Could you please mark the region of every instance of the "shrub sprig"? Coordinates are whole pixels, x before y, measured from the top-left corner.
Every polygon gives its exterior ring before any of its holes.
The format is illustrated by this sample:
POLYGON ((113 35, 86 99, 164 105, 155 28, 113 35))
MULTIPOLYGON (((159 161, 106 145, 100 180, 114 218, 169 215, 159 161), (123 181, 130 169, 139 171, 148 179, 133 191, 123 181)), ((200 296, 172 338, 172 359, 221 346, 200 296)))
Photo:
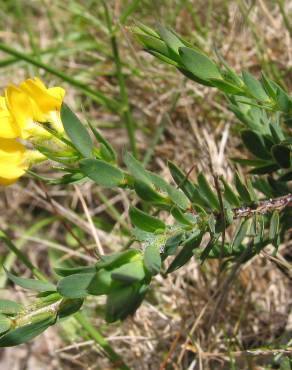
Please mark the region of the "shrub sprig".
MULTIPOLYGON (((60 320, 80 310, 87 295, 106 295, 105 315, 108 322, 115 322, 135 313, 145 297, 152 279, 157 274, 167 275, 184 266, 190 259, 195 258, 201 264, 210 259, 224 260, 223 269, 235 263, 244 263, 254 257, 269 244, 273 245, 276 253, 279 246, 284 240, 291 225, 291 211, 292 197, 288 182, 292 180, 291 155, 292 140, 289 130, 291 126, 292 99, 284 89, 264 75, 258 80, 248 72, 238 74, 221 58, 217 63, 201 50, 191 45, 171 30, 160 26, 156 31, 142 24, 132 29, 144 49, 160 60, 173 66, 190 79, 200 84, 216 88, 226 96, 230 108, 241 124, 240 137, 243 145, 250 154, 252 158, 231 158, 235 164, 248 167, 249 175, 245 180, 234 170, 234 178, 231 184, 215 174, 210 182, 202 172, 198 174, 196 181, 192 181, 187 173, 172 162, 167 163, 173 182, 169 183, 162 177, 148 170, 130 153, 125 154, 122 165, 118 165, 116 152, 109 142, 90 124, 90 132, 64 102, 60 114, 65 133, 62 137, 54 128, 43 126, 66 145, 66 150, 61 153, 46 145, 39 145, 34 148, 52 161, 58 163, 61 175, 57 178, 44 178, 33 172, 29 173, 49 184, 68 184, 91 181, 102 187, 128 189, 139 201, 139 206, 130 208, 129 214, 133 227, 133 240, 140 242, 141 248, 130 248, 118 253, 97 257, 96 263, 91 266, 77 266, 73 268, 55 268, 59 278, 56 284, 49 283, 43 276, 35 275, 36 279, 25 279, 6 272, 10 280, 26 289, 37 291, 37 305, 26 309, 15 302, 0 300, 0 346, 10 346, 26 342, 60 320), (173 217, 173 223, 167 225, 160 215, 161 211, 166 212, 173 217), (230 239, 226 237, 226 230, 232 226, 234 231, 230 239), (139 207, 145 204, 149 207, 139 207)), ((9 248, 20 253, 3 232, 1 238, 9 248)), ((34 268, 27 261, 26 265, 34 272, 34 268)))

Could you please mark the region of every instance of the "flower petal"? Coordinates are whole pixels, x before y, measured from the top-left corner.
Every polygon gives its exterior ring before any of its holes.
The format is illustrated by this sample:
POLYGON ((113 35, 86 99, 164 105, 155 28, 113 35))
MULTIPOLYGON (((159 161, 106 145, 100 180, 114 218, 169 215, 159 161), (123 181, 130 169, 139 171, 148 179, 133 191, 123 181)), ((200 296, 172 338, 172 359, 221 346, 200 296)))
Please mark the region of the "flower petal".
POLYGON ((3 155, 11 155, 15 156, 16 154, 20 155, 24 155, 26 151, 26 149, 24 145, 13 139, 8 139, 0 138, 0 160, 3 155))
POLYGON ((25 172, 28 167, 25 159, 26 148, 20 143, 13 139, 6 139, 0 138, 0 178, 8 180, 13 180, 18 178, 22 176, 25 172))
POLYGON ((21 90, 30 96, 39 109, 42 114, 38 117, 37 117, 39 121, 44 122, 47 118, 46 116, 49 112, 59 110, 61 105, 60 92, 58 92, 57 98, 55 94, 51 95, 48 90, 48 89, 41 87, 38 81, 32 79, 28 79, 21 84, 20 87, 21 90))
POLYGON ((7 138, 15 138, 20 135, 20 131, 16 124, 15 123, 7 107, 6 103, 5 98, 0 96, 0 137, 7 138))
POLYGON ((59 87, 52 87, 48 89, 48 93, 52 96, 59 100, 61 106, 61 104, 64 98, 65 94, 65 90, 63 88, 59 87))
POLYGON ((27 123, 33 116, 33 110, 31 102, 28 96, 21 90, 15 86, 11 85, 6 89, 6 100, 8 108, 15 121, 17 125, 20 129, 24 129, 26 127, 27 123))
POLYGON ((0 177, 0 185, 5 186, 11 185, 12 184, 16 182, 19 178, 20 177, 18 177, 11 179, 7 179, 0 177))

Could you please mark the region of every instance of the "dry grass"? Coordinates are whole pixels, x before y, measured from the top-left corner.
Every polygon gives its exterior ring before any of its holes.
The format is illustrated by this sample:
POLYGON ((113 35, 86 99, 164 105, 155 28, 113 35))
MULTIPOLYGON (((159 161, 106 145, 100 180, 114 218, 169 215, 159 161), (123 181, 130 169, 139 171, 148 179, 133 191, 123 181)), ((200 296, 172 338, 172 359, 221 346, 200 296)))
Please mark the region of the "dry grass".
MULTIPOLYGON (((273 259, 269 249, 237 270, 229 280, 230 272, 219 275, 217 262, 212 262, 200 267, 195 260, 167 278, 157 277, 146 300, 135 316, 122 324, 106 326, 102 318, 101 305, 103 299, 89 298, 85 310, 132 369, 268 369, 277 353, 281 354, 281 346, 291 341, 292 324, 291 309, 291 278, 286 267, 291 260, 291 241, 280 247, 279 257, 273 259), (229 291, 224 301, 215 309, 223 293, 229 291), (247 351, 258 348, 262 350, 251 354, 247 351)), ((210 157, 216 171, 230 178, 231 172, 228 157, 241 150, 232 135, 236 130, 236 121, 228 111, 224 100, 213 90, 188 82, 171 68, 163 65, 141 51, 125 27, 119 33, 120 48, 125 67, 130 99, 138 129, 137 136, 139 151, 144 154, 152 144, 154 134, 159 127, 163 132, 159 145, 155 145, 149 167, 170 178, 165 162, 170 158, 187 170, 196 164, 196 171, 202 170, 210 174, 210 157), (173 101, 178 92, 181 97, 175 105, 173 101)), ((89 264, 93 258, 67 233, 60 219, 56 219, 35 233, 29 231, 30 226, 46 217, 59 216, 73 227, 87 247, 94 248, 100 243, 106 254, 124 246, 128 238, 121 231, 129 225, 127 211, 129 206, 128 195, 123 191, 108 193, 88 183, 79 187, 83 201, 75 187, 52 187, 45 189, 34 180, 25 179, 12 187, 1 191, 1 226, 22 243, 22 247, 34 263, 51 274, 52 265, 72 257, 89 264), (105 224, 104 228, 93 228, 84 211, 85 206, 96 225, 105 224), (113 209, 105 206, 102 199, 106 194, 113 209), (121 215, 117 221, 114 211, 121 215)), ((257 73, 262 69, 291 89, 292 41, 277 5, 273 2, 260 0, 251 7, 243 1, 210 0, 207 6, 205 1, 145 1, 128 23, 137 20, 152 24, 157 20, 174 27, 177 31, 210 51, 215 46, 236 70, 247 69, 257 73)), ((113 63, 109 57, 108 40, 101 27, 91 21, 90 15, 103 24, 98 8, 90 7, 93 1, 11 1, 0 6, 3 17, 0 36, 5 42, 30 49, 34 45, 39 50, 63 42, 53 54, 43 55, 42 60, 115 97, 118 92, 113 63), (88 8, 88 14, 77 15, 76 5, 88 8), (98 49, 97 43, 105 44, 105 48, 98 49)), ((57 327, 50 328, 46 333, 32 343, 16 348, 0 350, 0 364, 2 370, 108 369, 112 368, 102 352, 70 319, 57 327)), ((127 136, 118 116, 107 111, 71 87, 67 86, 67 102, 79 111, 82 103, 85 112, 79 115, 94 120, 115 147, 121 152, 127 144, 127 136)), ((39 73, 35 69, 20 62, 0 69, 0 87, 10 82, 20 82, 25 76, 39 73)), ((1 296, 10 297, 26 302, 28 297, 20 290, 14 290, 8 286, 1 290, 1 296)), ((125 2, 111 1, 111 7, 117 15, 125 2)), ((44 79, 52 85, 61 82, 40 71, 44 79)), ((15 271, 28 275, 21 265, 12 261, 15 271)), ((292 1, 285 0, 287 14, 292 11, 292 1)), ((50 171, 46 166, 39 171, 50 171)))

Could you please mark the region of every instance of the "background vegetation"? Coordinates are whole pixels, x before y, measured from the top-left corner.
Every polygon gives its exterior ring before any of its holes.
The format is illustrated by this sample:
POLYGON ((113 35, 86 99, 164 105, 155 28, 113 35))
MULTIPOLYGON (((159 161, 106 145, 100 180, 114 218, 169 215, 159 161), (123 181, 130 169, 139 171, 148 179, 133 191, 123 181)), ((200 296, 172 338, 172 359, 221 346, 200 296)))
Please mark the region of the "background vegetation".
MULTIPOLYGON (((237 71, 247 69, 257 75, 261 70, 291 92, 292 45, 291 2, 260 0, 256 2, 214 0, 106 1, 108 14, 102 1, 83 1, 11 0, 0 3, 1 40, 0 81, 2 90, 9 82, 17 83, 27 77, 37 75, 51 85, 61 85, 67 89, 66 102, 85 119, 90 119, 122 154, 126 147, 137 153, 148 168, 170 179, 165 160, 173 160, 186 170, 195 165, 194 177, 199 170, 210 175, 210 158, 216 171, 231 180, 232 172, 228 158, 242 153, 242 146, 229 136, 238 129, 236 120, 226 108, 224 98, 214 90, 187 81, 172 68, 160 63, 141 49, 128 29, 138 21, 152 25, 158 22, 173 28, 192 43, 211 53, 218 50, 237 71), (121 111, 116 108, 116 101, 123 101, 125 109, 121 111)), ((28 345, 0 351, 1 368, 30 369, 104 369, 113 367, 96 341, 95 326, 129 366, 135 369, 245 369, 290 367, 288 359, 283 362, 284 354, 291 353, 291 298, 288 275, 283 267, 291 261, 291 240, 285 244, 281 244, 277 258, 267 249, 243 267, 230 285, 227 302, 210 325, 210 318, 215 309, 215 302, 210 298, 217 288, 218 262, 209 262, 202 267, 194 261, 165 279, 160 276, 155 277, 154 288, 135 316, 122 324, 105 325, 100 308, 101 298, 91 298, 85 312, 93 326, 79 326, 72 318, 53 328, 28 345), (258 349, 250 355, 246 350, 258 349)), ((105 253, 119 251, 129 240, 128 199, 123 190, 108 192, 89 184, 68 187, 54 186, 48 188, 33 179, 26 178, 12 187, 1 190, 1 225, 35 264, 47 273, 52 274, 52 266, 67 261, 73 256, 86 263, 94 260, 84 249, 84 245, 94 250, 100 242, 105 253)), ((1 271, 0 280, 1 297, 27 300, 21 289, 13 290, 1 271)), ((30 276, 28 272, 1 246, 1 262, 23 276, 30 276)), ((42 166, 39 171, 45 175, 50 167, 42 166)))

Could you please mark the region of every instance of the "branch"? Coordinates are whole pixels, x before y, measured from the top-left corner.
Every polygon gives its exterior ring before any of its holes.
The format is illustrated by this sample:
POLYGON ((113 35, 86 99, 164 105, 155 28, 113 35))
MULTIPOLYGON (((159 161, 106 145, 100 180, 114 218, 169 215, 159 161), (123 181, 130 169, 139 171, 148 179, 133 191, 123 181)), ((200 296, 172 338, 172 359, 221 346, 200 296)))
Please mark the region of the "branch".
POLYGON ((238 208, 234 208, 233 210, 234 218, 250 217, 256 214, 264 214, 275 211, 281 211, 285 208, 291 206, 292 206, 292 194, 288 194, 283 196, 271 199, 261 201, 257 202, 254 203, 249 206, 243 206, 238 208))

